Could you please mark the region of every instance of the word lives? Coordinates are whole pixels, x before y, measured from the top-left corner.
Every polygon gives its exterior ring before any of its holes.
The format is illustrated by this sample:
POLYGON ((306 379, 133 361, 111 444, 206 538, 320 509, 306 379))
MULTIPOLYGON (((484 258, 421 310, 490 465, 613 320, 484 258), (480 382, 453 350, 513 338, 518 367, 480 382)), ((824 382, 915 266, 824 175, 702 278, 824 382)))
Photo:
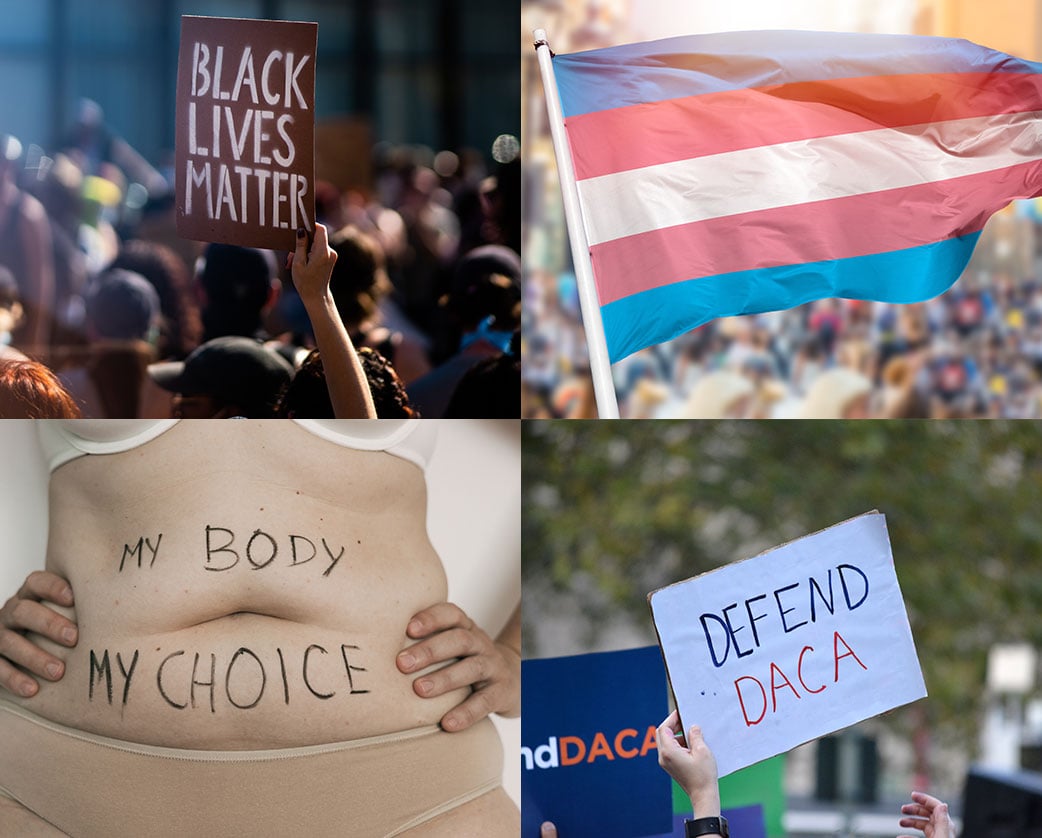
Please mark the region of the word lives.
POLYGON ((199 710, 216 713, 220 707, 238 710, 250 710, 262 704, 287 706, 306 700, 329 700, 337 697, 369 694, 363 674, 369 670, 357 663, 362 651, 356 645, 344 644, 330 648, 312 643, 301 651, 276 647, 274 652, 241 647, 229 656, 212 652, 178 649, 143 662, 140 650, 90 649, 88 697, 90 702, 100 701, 125 708, 133 696, 157 697, 174 710, 199 710))
POLYGON ((187 17, 183 19, 179 63, 177 133, 178 224, 180 234, 203 240, 258 246, 292 247, 293 235, 287 231, 313 228, 314 183, 314 87, 317 26, 273 21, 211 19, 187 17))

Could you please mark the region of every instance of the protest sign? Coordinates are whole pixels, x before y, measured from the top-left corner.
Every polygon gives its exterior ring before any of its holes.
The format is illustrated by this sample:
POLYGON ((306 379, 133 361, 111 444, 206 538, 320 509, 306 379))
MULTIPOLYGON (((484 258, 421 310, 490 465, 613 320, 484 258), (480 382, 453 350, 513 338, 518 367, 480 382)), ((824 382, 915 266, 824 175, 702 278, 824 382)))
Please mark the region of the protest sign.
POLYGON ((870 513, 739 562, 653 592, 649 600, 671 684, 685 729, 697 723, 716 757, 721 777, 806 742, 927 695, 893 564, 884 515, 870 513))
POLYGON ((633 650, 523 661, 522 730, 522 835, 538 835, 543 820, 554 820, 560 835, 606 835, 623 838, 669 833, 672 827, 671 779, 658 765, 654 730, 669 713, 665 673, 659 648, 653 646, 633 650))
POLYGON ((178 69, 176 117, 176 215, 178 235, 188 239, 276 249, 294 249, 296 228, 314 229, 314 91, 317 24, 293 22, 183 16, 178 69))

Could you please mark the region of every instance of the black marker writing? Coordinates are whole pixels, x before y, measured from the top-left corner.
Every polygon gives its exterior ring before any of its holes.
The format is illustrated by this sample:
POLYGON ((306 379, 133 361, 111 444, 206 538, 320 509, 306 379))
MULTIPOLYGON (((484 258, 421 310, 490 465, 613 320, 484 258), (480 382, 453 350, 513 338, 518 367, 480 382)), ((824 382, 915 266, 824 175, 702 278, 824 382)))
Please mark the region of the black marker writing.
POLYGON ((149 537, 140 537, 135 545, 132 547, 128 544, 124 544, 122 557, 120 561, 119 572, 123 570, 128 557, 136 559, 136 566, 141 569, 145 548, 151 553, 151 557, 148 567, 154 566, 160 544, 163 534, 159 532, 154 547, 149 537))
MULTIPOLYGON (((279 537, 259 528, 254 530, 243 546, 236 550, 237 537, 234 530, 226 527, 206 524, 205 529, 205 551, 204 570, 218 572, 229 571, 238 566, 243 557, 251 570, 260 570, 277 565, 281 550, 279 537)), ((301 566, 314 560, 319 552, 315 542, 311 539, 298 533, 286 535, 288 541, 289 567, 301 566)), ((320 540, 329 563, 321 575, 328 577, 344 556, 347 547, 340 545, 337 551, 323 536, 320 540)))
POLYGON ((352 672, 364 672, 368 671, 366 668, 353 666, 348 662, 347 649, 359 650, 359 646, 342 644, 341 649, 342 655, 346 670, 351 694, 364 694, 370 691, 367 689, 355 689, 352 672))
POLYGON ((238 709, 251 709, 259 703, 265 690, 267 677, 262 663, 257 655, 245 647, 240 647, 233 656, 226 673, 225 682, 225 691, 230 703, 238 709), (249 655, 259 669, 261 678, 259 691, 252 702, 240 703, 233 699, 231 685, 232 673, 236 663, 242 655, 249 655))

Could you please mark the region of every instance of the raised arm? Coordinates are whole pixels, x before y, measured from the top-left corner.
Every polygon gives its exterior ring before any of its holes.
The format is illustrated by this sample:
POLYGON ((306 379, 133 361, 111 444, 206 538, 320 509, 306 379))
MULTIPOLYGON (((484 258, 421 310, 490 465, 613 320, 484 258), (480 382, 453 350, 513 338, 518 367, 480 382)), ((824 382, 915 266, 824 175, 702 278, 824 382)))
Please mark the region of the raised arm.
POLYGON ((329 247, 326 227, 316 223, 314 239, 309 252, 306 232, 302 228, 297 231, 297 244, 292 263, 292 278, 310 319, 325 372, 327 386, 336 418, 378 418, 365 374, 329 290, 329 279, 338 255, 329 247))

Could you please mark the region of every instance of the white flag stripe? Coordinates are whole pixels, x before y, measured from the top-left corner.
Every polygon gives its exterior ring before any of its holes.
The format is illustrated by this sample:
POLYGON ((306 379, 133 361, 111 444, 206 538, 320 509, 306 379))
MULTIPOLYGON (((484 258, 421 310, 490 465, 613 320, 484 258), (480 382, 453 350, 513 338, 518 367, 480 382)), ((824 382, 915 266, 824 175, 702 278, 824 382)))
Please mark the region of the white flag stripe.
POLYGON ((719 217, 910 186, 1002 169, 1042 158, 1042 111, 963 119, 790 142, 671 162, 579 181, 578 187, 591 246, 652 230, 719 217))

